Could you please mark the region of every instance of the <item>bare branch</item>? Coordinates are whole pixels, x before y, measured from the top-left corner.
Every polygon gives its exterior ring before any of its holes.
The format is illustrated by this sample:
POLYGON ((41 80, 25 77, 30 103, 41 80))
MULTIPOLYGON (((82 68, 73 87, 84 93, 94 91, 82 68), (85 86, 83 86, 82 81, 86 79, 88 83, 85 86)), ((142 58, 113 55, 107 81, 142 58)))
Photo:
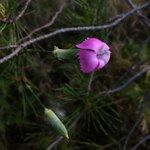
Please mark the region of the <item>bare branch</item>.
MULTIPOLYGON (((144 24, 146 24, 148 28, 149 27, 150 29, 150 20, 145 16, 138 10, 137 12, 139 16, 143 19, 144 24)), ((132 8, 136 8, 137 7, 133 4, 132 0, 125 0, 130 7, 130 8, 134 9, 132 8)))
POLYGON ((53 23, 54 25, 54 23, 58 16, 62 11, 66 3, 64 0, 60 7, 58 11, 57 10, 55 14, 52 18, 51 21, 44 25, 33 30, 33 32, 32 30, 30 34, 19 41, 20 44, 23 40, 24 41, 29 38, 35 33, 40 31, 41 30, 51 26, 53 23))
POLYGON ((17 45, 10 45, 6 46, 0 47, 0 51, 3 50, 14 48, 17 48, 19 46, 17 45))
POLYGON ((27 0, 23 8, 16 18, 15 18, 13 22, 15 22, 21 18, 25 12, 31 1, 32 0, 27 0))
POLYGON ((50 150, 63 140, 63 136, 61 136, 57 137, 57 138, 52 144, 48 146, 46 150, 50 150))
POLYGON ((139 146, 145 142, 145 141, 150 140, 150 135, 148 135, 146 136, 135 145, 131 150, 136 150, 139 146))
POLYGON ((108 94, 112 94, 120 91, 125 88, 131 83, 141 76, 150 69, 150 65, 149 65, 143 69, 132 77, 122 85, 116 88, 101 92, 100 94, 99 92, 99 95, 108 94))
MULTIPOLYGON (((131 136, 136 129, 140 123, 143 117, 144 112, 145 108, 147 105, 146 105, 150 97, 150 91, 147 91, 144 96, 144 97, 140 106, 140 111, 138 116, 139 116, 137 120, 130 131, 125 141, 125 143, 123 147, 123 150, 126 150, 126 148, 128 144, 128 142, 131 137, 131 136)), ((139 146, 135 145, 137 146, 134 146, 133 150, 134 148, 134 150, 139 146)))
POLYGON ((128 135, 126 139, 125 143, 123 147, 123 150, 126 150, 127 145, 130 138, 133 133, 136 129, 140 123, 142 119, 141 115, 139 118, 135 123, 128 135))
POLYGON ((77 27, 65 28, 59 29, 53 32, 39 36, 39 37, 32 39, 21 44, 10 54, 0 59, 0 64, 6 61, 7 61, 12 58, 20 52, 21 50, 29 45, 33 44, 34 43, 42 40, 56 35, 61 33, 82 31, 97 30, 115 27, 116 26, 124 20, 129 16, 133 14, 138 10, 144 9, 145 8, 149 6, 150 4, 150 2, 148 2, 146 3, 141 6, 135 8, 123 14, 122 17, 121 17, 117 19, 111 23, 98 26, 91 26, 77 27))

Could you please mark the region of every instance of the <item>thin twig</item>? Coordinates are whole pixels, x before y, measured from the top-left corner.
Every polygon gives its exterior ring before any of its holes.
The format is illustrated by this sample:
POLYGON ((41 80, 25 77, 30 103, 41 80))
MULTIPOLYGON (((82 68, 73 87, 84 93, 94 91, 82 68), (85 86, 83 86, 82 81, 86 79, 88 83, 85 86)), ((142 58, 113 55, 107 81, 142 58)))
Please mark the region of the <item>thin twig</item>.
POLYGON ((32 0, 27 0, 23 8, 16 18, 12 21, 15 22, 21 18, 25 12, 31 1, 32 0))
POLYGON ((46 150, 50 150, 63 140, 63 136, 61 136, 57 137, 57 138, 52 144, 48 146, 46 150))
POLYGON ((140 77, 146 72, 150 69, 150 65, 149 65, 143 69, 132 77, 122 85, 116 88, 101 92, 100 94, 99 92, 99 95, 108 94, 112 94, 118 92, 127 87, 127 86, 138 78, 140 77))
MULTIPOLYGON (((150 20, 145 16, 138 10, 137 13, 143 20, 144 24, 148 27, 150 28, 150 20)), ((133 4, 132 0, 125 0, 130 7, 130 8, 134 9, 132 8, 136 8, 137 7, 133 4)))
POLYGON ((148 2, 146 3, 141 6, 135 8, 123 14, 122 17, 117 19, 113 22, 111 23, 98 26, 91 26, 77 27, 65 28, 59 29, 53 32, 46 34, 40 36, 36 38, 34 38, 21 44, 10 54, 0 59, 0 64, 7 61, 17 55, 21 50, 29 45, 30 45, 34 43, 50 37, 57 35, 57 34, 76 31, 77 32, 81 31, 98 30, 102 29, 111 28, 116 26, 129 16, 133 14, 138 10, 144 9, 145 8, 149 6, 150 4, 150 2, 148 2))
POLYGON ((17 48, 19 46, 17 45, 10 45, 6 46, 0 47, 0 51, 3 50, 12 49, 13 48, 17 48))
POLYGON ((40 31, 41 30, 49 27, 54 24, 54 23, 58 16, 62 11, 66 3, 64 0, 60 7, 58 11, 56 11, 55 15, 54 15, 50 21, 51 22, 49 22, 46 24, 37 28, 30 32, 31 33, 19 41, 20 44, 23 40, 24 41, 29 38, 35 33, 40 31))
POLYGON ((144 112, 148 99, 149 101, 150 95, 150 91, 147 91, 145 94, 141 104, 140 109, 139 116, 137 120, 130 131, 125 141, 123 148, 123 150, 126 150, 126 148, 128 144, 128 142, 131 137, 131 136, 140 123, 143 117, 144 112))
POLYGON ((140 59, 141 53, 145 48, 149 42, 150 41, 150 37, 148 37, 142 44, 142 46, 140 46, 138 52, 136 53, 138 53, 135 61, 128 69, 126 72, 121 75, 121 76, 117 81, 117 83, 116 81, 114 86, 118 86, 116 85, 121 81, 126 77, 128 77, 126 76, 134 70, 132 69, 139 67, 140 63, 141 63, 140 59))
POLYGON ((125 143, 123 147, 123 150, 126 150, 127 145, 130 138, 133 133, 140 123, 142 119, 142 117, 140 116, 130 131, 126 139, 125 143))
POLYGON ((135 150, 142 144, 147 140, 150 140, 150 135, 148 135, 146 136, 135 145, 131 150, 135 150))

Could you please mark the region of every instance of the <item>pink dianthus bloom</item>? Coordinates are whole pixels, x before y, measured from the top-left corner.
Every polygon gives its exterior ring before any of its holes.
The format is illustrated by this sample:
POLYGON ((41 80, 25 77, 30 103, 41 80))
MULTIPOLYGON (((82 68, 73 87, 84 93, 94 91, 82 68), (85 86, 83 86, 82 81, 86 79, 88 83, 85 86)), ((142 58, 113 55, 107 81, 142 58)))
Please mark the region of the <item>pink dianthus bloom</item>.
POLYGON ((95 70, 103 68, 108 62, 110 58, 110 55, 111 53, 109 49, 110 49, 108 45, 100 40, 95 38, 87 38, 86 40, 76 45, 76 46, 79 50, 78 52, 78 56, 80 64, 80 69, 85 73, 89 73, 95 71, 95 70))

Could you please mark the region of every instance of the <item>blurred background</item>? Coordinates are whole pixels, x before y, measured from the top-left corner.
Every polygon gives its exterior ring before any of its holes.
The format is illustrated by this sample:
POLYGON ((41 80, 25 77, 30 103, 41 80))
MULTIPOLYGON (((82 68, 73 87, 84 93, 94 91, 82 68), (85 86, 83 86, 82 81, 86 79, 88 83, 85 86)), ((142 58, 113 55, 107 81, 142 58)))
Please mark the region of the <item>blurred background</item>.
MULTIPOLYGON (((150 70, 143 71, 138 78, 132 78, 142 71, 146 67, 150 64, 150 53, 149 44, 150 22, 148 19, 150 12, 147 7, 129 16, 114 27, 106 29, 62 33, 30 45, 24 49, 16 56, 7 62, 0 64, 0 150, 45 150, 49 148, 53 142, 58 142, 51 148, 55 150, 122 150, 135 148, 139 150, 146 150, 150 149, 149 138, 136 148, 135 145, 150 134, 150 70), (108 65, 100 71, 96 71, 92 79, 91 90, 87 96, 87 87, 91 76, 82 73, 77 58, 69 60, 58 60, 52 53, 55 46, 65 49, 74 48, 76 44, 84 40, 87 37, 95 37, 104 40, 111 47, 112 55, 111 59, 108 65), (43 105, 53 110, 58 116, 69 130, 69 140, 63 139, 59 142, 58 140, 59 136, 44 120, 44 112, 43 105), (109 94, 108 90, 117 88, 122 88, 109 94), (145 17, 142 18, 140 14, 145 17)), ((112 22, 122 14, 127 12, 134 8, 130 5, 130 1, 126 0, 64 0, 32 0, 25 11, 22 17, 12 23, 7 23, 7 19, 14 18, 18 14, 26 4, 26 0, 1 0, 0 17, 0 47, 11 45, 15 45, 21 39, 28 35, 35 29, 48 23, 58 10, 62 7, 54 23, 50 26, 30 36, 26 41, 61 28, 83 26, 94 26, 101 25, 112 22)), ((0 58, 12 53, 14 49, 0 50, 0 58)), ((147 2, 146 0, 133 0, 134 7, 140 6, 147 2)))

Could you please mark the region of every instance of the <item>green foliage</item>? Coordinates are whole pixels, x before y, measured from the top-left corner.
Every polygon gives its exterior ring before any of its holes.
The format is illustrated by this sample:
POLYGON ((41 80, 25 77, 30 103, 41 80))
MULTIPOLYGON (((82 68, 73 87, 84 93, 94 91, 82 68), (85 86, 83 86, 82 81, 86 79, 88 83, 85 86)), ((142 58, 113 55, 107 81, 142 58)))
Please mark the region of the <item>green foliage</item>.
MULTIPOLYGON (((149 59, 150 55, 149 46, 146 42, 149 32, 139 19, 133 17, 128 19, 115 28, 97 31, 64 33, 30 46, 20 52, 18 56, 7 62, 0 65, 0 150, 5 148, 15 150, 29 149, 45 150, 48 145, 55 141, 57 135, 49 125, 48 127, 44 120, 44 107, 51 108, 68 128, 79 116, 80 118, 74 127, 69 130, 70 142, 63 141, 56 148, 66 150, 83 149, 95 150, 104 149, 118 150, 124 141, 124 136, 128 134, 133 124, 139 116, 139 109, 145 93, 150 87, 150 71, 143 75, 143 77, 136 80, 124 89, 114 94, 101 94, 101 92, 117 87, 123 84, 143 67, 150 63, 149 59), (90 76, 82 73, 79 69, 78 59, 71 57, 71 60, 58 60, 53 54, 54 45, 58 45, 59 48, 66 49, 73 47, 88 36, 91 37, 97 37, 106 41, 111 46, 112 56, 110 63, 103 69, 95 73, 92 83, 89 95, 87 95, 87 88, 90 76)), ((52 31, 64 27, 95 25, 103 24, 112 16, 122 8, 126 10, 126 6, 118 0, 107 1, 101 0, 76 0, 72 1, 68 1, 64 10, 52 26, 33 35, 32 38, 52 31)), ((15 23, 11 24, 0 24, 0 33, 1 31, 0 45, 3 46, 11 44, 15 44, 19 40, 30 33, 34 28, 43 25, 48 22, 62 1, 46 0, 40 0, 38 1, 32 1, 25 14, 22 18, 15 23)), ((129 142, 129 149, 138 142, 143 135, 149 133, 150 129, 149 109, 150 107, 148 103, 141 122, 142 128, 138 128, 129 142)), ((23 1, 6 0, 2 0, 2 8, 6 10, 2 12, 2 17, 8 17, 13 18, 19 13, 23 5, 23 1)), ((0 51, 0 58, 10 53, 13 49, 0 51)), ((147 149, 147 143, 140 148, 147 149)))

